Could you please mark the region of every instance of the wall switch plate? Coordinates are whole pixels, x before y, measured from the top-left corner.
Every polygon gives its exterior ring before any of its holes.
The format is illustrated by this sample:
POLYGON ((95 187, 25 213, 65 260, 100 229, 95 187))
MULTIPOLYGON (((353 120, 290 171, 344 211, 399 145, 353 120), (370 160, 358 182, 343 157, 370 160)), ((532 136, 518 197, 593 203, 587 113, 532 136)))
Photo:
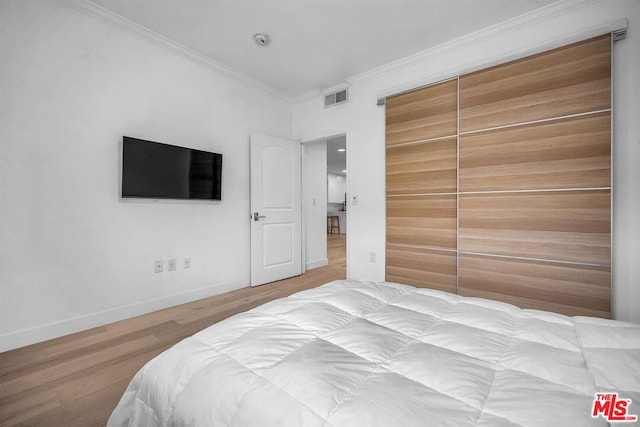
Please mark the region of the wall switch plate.
POLYGON ((358 205, 359 200, 359 196, 357 195, 352 195, 352 205, 358 205))
POLYGON ((155 273, 159 273, 163 272, 164 267, 164 264, 162 260, 156 260, 154 263, 154 269, 155 273))
POLYGON ((369 255, 369 262, 372 263, 376 263, 376 253, 374 252, 370 252, 369 255))
POLYGON ((167 263, 167 270, 170 271, 175 271, 176 269, 176 259, 169 259, 167 263))
POLYGON ((191 266, 191 258, 189 257, 185 257, 184 259, 184 263, 183 265, 185 269, 190 268, 191 266))

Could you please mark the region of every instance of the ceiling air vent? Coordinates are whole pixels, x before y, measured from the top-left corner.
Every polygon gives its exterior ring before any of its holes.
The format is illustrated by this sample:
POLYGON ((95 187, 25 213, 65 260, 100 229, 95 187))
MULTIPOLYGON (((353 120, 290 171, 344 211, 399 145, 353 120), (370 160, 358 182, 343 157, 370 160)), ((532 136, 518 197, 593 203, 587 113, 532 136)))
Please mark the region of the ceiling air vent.
POLYGON ((348 93, 346 88, 341 90, 325 95, 325 100, 324 102, 325 108, 331 106, 340 104, 348 102, 348 93))

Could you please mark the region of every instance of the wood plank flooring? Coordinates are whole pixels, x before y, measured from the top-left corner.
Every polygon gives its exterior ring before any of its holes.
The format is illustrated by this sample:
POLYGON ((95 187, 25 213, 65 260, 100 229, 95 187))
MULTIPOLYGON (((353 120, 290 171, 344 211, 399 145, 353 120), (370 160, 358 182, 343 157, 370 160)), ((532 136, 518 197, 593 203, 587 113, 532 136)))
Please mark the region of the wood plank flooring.
POLYGON ((104 425, 134 374, 149 360, 177 342, 214 323, 272 300, 337 279, 344 279, 346 275, 345 235, 334 234, 328 236, 328 249, 329 265, 309 271, 303 275, 254 288, 245 288, 129 319, 0 354, 0 426, 78 426, 87 427, 104 425))

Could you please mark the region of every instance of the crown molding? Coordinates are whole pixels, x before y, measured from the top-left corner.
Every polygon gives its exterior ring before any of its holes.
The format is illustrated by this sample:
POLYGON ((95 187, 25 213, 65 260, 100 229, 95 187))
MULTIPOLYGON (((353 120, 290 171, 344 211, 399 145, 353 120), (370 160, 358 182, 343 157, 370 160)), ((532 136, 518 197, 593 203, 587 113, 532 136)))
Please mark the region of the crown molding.
POLYGON ((351 86, 350 82, 345 81, 327 88, 322 89, 321 92, 323 95, 350 88, 351 86))
POLYGON ((346 80, 345 81, 327 88, 318 88, 301 94, 292 98, 292 101, 295 105, 315 98, 322 95, 323 96, 341 90, 350 88, 351 84, 346 80))
POLYGON ((417 53, 350 77, 345 80, 351 84, 358 81, 369 79, 394 70, 410 66, 426 60, 431 56, 453 51, 462 47, 499 37, 503 37, 510 33, 530 27, 589 6, 604 0, 561 0, 521 15, 468 34, 417 53))
POLYGON ((315 98, 320 96, 323 92, 322 90, 318 88, 319 89, 314 89, 292 98, 292 103, 295 104, 299 104, 315 98))
POLYGON ((388 87, 377 95, 379 105, 387 97, 393 96, 456 78, 465 74, 484 69, 535 54, 560 47, 583 40, 619 30, 626 30, 628 27, 628 20, 624 18, 599 25, 586 28, 573 32, 547 41, 532 48, 522 49, 517 49, 506 53, 489 61, 480 63, 476 63, 471 66, 466 66, 451 68, 443 72, 423 76, 420 80, 415 80, 391 87, 388 87))
POLYGON ((251 77, 233 68, 214 60, 207 56, 128 19, 112 11, 94 3, 89 0, 64 0, 66 6, 88 16, 119 29, 153 42, 179 55, 215 72, 236 80, 246 84, 252 85, 278 97, 290 103, 293 102, 293 98, 284 94, 273 87, 251 77))

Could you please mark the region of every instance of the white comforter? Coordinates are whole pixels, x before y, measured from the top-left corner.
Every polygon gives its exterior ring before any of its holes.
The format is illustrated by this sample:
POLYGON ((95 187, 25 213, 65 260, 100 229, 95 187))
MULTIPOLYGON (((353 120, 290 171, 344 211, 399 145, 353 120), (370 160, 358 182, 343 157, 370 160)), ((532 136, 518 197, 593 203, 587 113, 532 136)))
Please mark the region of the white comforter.
POLYGON ((622 398, 634 399, 628 414, 640 414, 640 325, 583 317, 569 317, 546 312, 520 309, 507 304, 385 282, 338 281, 265 304, 212 326, 181 342, 152 360, 135 376, 108 422, 112 426, 403 426, 573 426, 608 425, 603 417, 591 418, 595 392, 615 391, 622 398))

